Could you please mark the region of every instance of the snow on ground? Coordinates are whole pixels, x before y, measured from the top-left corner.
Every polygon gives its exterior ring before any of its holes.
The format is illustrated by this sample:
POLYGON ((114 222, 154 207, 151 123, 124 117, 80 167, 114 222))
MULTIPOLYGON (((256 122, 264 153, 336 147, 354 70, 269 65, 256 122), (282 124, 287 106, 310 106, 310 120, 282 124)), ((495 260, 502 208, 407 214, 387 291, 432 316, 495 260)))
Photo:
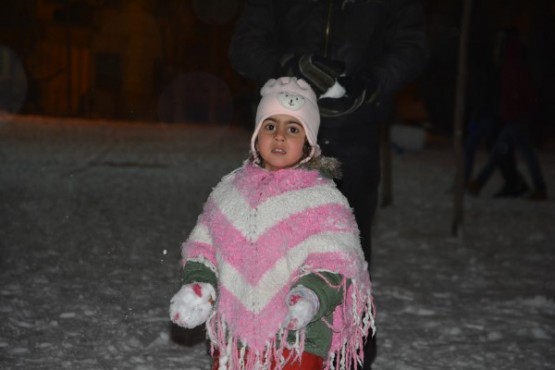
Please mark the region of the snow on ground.
MULTIPOLYGON (((179 287, 179 247, 192 227, 209 192, 223 174, 240 165, 245 156, 249 135, 243 131, 219 126, 142 124, 138 123, 72 121, 27 117, 0 120, 0 369, 209 369, 209 362, 202 329, 187 331, 170 325, 167 312, 170 297, 179 287)), ((459 369, 555 369, 555 287, 553 283, 555 252, 555 202, 532 202, 522 199, 491 199, 500 182, 494 177, 480 198, 466 198, 464 233, 457 238, 450 235, 453 164, 450 144, 436 144, 418 152, 393 155, 394 205, 377 211, 372 266, 378 316, 378 353, 374 370, 459 369)), ((555 194, 555 153, 541 152, 541 157, 551 196, 555 194)))

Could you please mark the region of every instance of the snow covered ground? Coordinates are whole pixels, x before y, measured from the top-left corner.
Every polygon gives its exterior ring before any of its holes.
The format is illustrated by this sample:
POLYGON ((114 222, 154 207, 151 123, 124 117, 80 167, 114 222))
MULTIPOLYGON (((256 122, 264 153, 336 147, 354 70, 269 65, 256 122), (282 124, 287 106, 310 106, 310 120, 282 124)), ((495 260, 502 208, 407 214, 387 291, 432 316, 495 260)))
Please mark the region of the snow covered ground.
MULTIPOLYGON (((238 166, 246 155, 249 134, 239 130, 215 126, 69 121, 30 117, 0 118, 0 369, 209 369, 203 330, 185 331, 170 325, 167 313, 169 299, 179 286, 179 246, 189 233, 210 190, 223 174, 238 166)), ((417 152, 393 155, 394 205, 377 212, 372 266, 378 316, 378 352, 374 370, 453 369, 555 369, 555 202, 532 202, 521 199, 491 199, 500 182, 494 177, 480 198, 466 198, 464 235, 456 238, 450 235, 451 212, 452 150, 448 144, 437 143, 417 152)), ((555 196, 555 153, 545 151, 540 153, 551 196, 555 196)))

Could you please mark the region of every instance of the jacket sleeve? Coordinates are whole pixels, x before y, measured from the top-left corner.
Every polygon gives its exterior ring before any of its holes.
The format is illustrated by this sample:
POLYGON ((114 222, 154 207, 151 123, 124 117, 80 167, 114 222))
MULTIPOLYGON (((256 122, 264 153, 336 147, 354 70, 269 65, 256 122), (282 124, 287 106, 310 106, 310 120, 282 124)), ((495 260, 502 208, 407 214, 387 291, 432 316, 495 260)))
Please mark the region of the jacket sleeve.
POLYGON ((342 303, 343 299, 343 288, 342 284, 343 279, 342 275, 330 272, 322 272, 318 274, 311 273, 300 278, 294 286, 302 285, 311 290, 318 296, 320 307, 318 312, 312 320, 315 321, 330 314, 335 310, 336 306, 342 303))
POLYGON ((201 283, 199 282, 210 283, 215 289, 217 286, 217 277, 214 271, 211 270, 206 264, 196 261, 187 261, 183 269, 183 285, 193 283, 201 283))
POLYGON ((213 241, 210 232, 210 216, 206 209, 210 199, 204 206, 204 210, 198 218, 197 223, 186 240, 181 247, 181 252, 183 271, 183 284, 195 282, 210 282, 216 288, 216 254, 213 241))
POLYGON ((419 0, 399 0, 389 2, 390 6, 389 17, 384 29, 383 47, 384 51, 379 59, 372 61, 372 66, 365 72, 376 78, 384 94, 391 94, 418 76, 424 68, 428 60, 429 55, 424 12, 419 0))
POLYGON ((236 25, 229 49, 229 58, 232 66, 239 74, 260 84, 273 77, 279 61, 279 54, 277 48, 277 39, 274 15, 273 2, 266 0, 247 0, 244 5, 244 9, 236 25))

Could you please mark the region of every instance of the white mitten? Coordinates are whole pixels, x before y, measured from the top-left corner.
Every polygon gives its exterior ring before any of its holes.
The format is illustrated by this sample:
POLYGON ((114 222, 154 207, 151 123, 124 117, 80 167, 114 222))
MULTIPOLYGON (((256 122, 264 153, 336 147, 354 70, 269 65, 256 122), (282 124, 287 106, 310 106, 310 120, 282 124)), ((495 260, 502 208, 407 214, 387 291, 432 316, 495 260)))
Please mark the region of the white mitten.
POLYGON ((205 322, 212 311, 216 293, 212 285, 208 283, 192 283, 183 285, 179 291, 172 297, 170 305, 170 317, 171 321, 180 326, 186 328, 193 328, 205 322))
POLYGON ((312 290, 300 285, 298 285, 289 292, 286 299, 286 303, 289 309, 288 315, 286 317, 282 326, 288 330, 298 330, 307 326, 311 321, 319 309, 319 300, 316 294, 312 290))
POLYGON ((345 88, 336 80, 334 85, 329 88, 326 92, 319 97, 319 99, 326 98, 333 98, 335 99, 340 98, 344 96, 346 92, 345 88))

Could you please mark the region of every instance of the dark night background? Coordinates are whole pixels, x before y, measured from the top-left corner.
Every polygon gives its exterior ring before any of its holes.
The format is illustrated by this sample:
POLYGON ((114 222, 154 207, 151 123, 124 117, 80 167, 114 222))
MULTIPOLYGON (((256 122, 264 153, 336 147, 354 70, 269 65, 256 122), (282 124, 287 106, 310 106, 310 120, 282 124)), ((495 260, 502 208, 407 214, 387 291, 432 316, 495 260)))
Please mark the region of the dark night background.
MULTIPOLYGON (((166 122, 215 122, 245 125, 249 120, 249 100, 256 94, 252 85, 232 70, 227 59, 227 49, 235 21, 242 7, 242 0, 192 0, 24 0, 0 3, 0 41, 2 55, 0 66, 0 108, 11 113, 38 115, 166 122)), ((555 2, 551 0, 522 1, 514 0, 473 1, 469 47, 469 65, 474 65, 492 52, 498 32, 506 26, 516 26, 523 34, 528 47, 529 63, 540 93, 540 111, 535 120, 533 131, 535 141, 540 146, 555 135, 552 122, 555 115, 555 72, 555 2)), ((409 85, 398 94, 397 118, 407 123, 425 124, 431 132, 449 136, 452 130, 453 112, 462 6, 462 1, 424 0, 431 54, 427 68, 418 80, 409 85)))

